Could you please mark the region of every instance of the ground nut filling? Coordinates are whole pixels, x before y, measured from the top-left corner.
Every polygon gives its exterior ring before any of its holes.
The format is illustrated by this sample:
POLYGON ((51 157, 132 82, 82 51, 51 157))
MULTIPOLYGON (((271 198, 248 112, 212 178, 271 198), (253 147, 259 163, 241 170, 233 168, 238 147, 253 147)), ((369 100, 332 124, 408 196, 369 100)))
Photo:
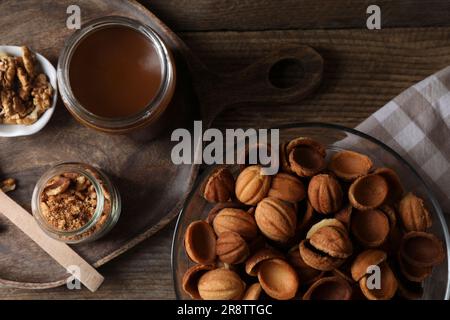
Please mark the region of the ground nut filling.
MULTIPOLYGON (((78 173, 64 173, 54 177, 49 180, 40 196, 39 204, 42 215, 48 225, 57 230, 63 232, 70 232, 78 230, 84 227, 94 217, 97 207, 97 193, 93 184, 86 176, 78 173)), ((72 237, 65 237, 67 240, 76 240, 87 237, 102 228, 111 212, 110 194, 106 190, 102 181, 99 176, 90 171, 89 173, 93 175, 101 185, 104 198, 104 209, 96 224, 85 232, 72 237)))

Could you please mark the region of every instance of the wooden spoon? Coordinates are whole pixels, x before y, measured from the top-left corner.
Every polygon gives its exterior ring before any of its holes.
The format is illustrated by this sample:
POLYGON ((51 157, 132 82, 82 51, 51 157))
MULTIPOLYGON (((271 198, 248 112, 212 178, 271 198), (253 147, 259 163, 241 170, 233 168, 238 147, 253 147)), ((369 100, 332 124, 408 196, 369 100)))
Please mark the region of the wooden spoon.
POLYGON ((72 266, 77 266, 80 271, 78 275, 74 274, 82 284, 83 283, 90 291, 95 292, 100 286, 104 279, 102 275, 67 245, 48 236, 38 225, 32 216, 24 209, 0 190, 0 212, 35 242, 56 261, 63 266, 66 270, 72 266))

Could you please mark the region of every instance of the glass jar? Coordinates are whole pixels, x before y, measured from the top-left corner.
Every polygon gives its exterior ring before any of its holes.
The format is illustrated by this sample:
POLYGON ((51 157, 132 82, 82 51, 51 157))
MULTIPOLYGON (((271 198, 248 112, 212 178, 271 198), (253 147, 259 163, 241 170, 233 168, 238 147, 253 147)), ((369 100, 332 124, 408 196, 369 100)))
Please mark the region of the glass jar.
MULTIPOLYGON (((171 52, 163 41, 154 30, 138 21, 123 17, 115 16, 111 16, 92 20, 70 36, 67 40, 59 58, 57 70, 57 75, 59 90, 63 101, 67 109, 77 121, 86 126, 108 133, 126 133, 142 127, 147 127, 149 128, 153 126, 159 130, 163 126, 158 122, 166 110, 173 96, 176 82, 176 75, 175 62, 171 52), (119 117, 110 117, 99 116, 93 113, 83 106, 76 97, 71 87, 69 73, 71 60, 76 48, 87 36, 100 29, 110 27, 124 27, 133 29, 146 37, 151 43, 155 49, 159 60, 159 65, 161 72, 160 84, 153 99, 140 111, 129 116, 119 117)), ((152 130, 148 130, 152 134, 152 130)))
POLYGON ((31 203, 33 215, 41 228, 51 237, 67 243, 79 243, 93 241, 100 238, 110 231, 117 222, 121 211, 121 199, 118 190, 108 177, 100 170, 84 163, 62 163, 52 167, 41 176, 34 189, 31 203))

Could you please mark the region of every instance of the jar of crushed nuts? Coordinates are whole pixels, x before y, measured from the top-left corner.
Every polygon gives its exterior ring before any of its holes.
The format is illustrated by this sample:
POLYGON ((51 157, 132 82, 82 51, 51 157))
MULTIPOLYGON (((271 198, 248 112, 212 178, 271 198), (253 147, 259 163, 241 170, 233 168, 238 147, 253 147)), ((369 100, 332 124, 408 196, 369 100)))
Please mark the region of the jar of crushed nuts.
POLYGON ((51 168, 40 178, 35 187, 32 199, 32 212, 39 225, 51 237, 67 243, 78 243, 92 241, 104 236, 117 222, 121 209, 121 202, 119 193, 117 189, 103 172, 89 165, 80 163, 62 163, 51 168))

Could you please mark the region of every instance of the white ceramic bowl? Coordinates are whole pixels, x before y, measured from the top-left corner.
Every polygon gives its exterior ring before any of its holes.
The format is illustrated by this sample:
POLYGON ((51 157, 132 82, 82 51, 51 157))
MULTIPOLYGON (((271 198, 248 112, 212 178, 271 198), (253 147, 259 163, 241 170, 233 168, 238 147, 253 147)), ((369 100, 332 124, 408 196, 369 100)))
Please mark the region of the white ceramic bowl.
MULTIPOLYGON (((54 112, 57 101, 57 84, 56 71, 53 65, 43 56, 35 52, 37 63, 40 65, 42 72, 46 74, 54 90, 53 100, 51 108, 45 111, 41 116, 34 124, 28 125, 0 124, 0 137, 15 137, 32 135, 40 131, 48 123, 54 112)), ((12 56, 22 56, 22 51, 20 46, 5 46, 0 45, 0 53, 5 53, 12 56)))

